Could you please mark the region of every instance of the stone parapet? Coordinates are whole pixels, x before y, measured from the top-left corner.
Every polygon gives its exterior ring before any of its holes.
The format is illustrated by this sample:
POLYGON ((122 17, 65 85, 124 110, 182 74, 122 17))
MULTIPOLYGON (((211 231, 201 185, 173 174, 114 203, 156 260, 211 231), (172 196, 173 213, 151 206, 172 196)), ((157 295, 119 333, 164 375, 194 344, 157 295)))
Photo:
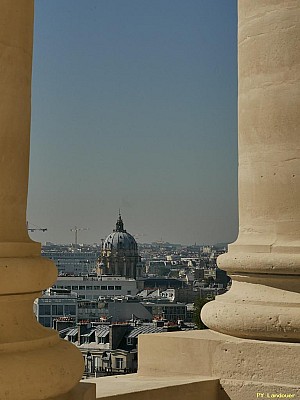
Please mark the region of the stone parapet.
POLYGON ((300 345, 296 343, 261 341, 237 338, 207 330, 199 331, 175 332, 147 335, 140 335, 139 340, 139 369, 137 374, 91 379, 84 381, 96 384, 96 399, 144 400, 179 399, 192 400, 196 399, 221 400, 252 400, 256 398, 284 398, 297 399, 300 395, 299 375, 300 365, 300 345))
POLYGON ((161 400, 165 399, 180 400, 197 400, 201 399, 218 400, 219 396, 220 387, 218 379, 201 376, 196 377, 178 376, 142 376, 139 374, 123 375, 103 378, 91 379, 87 380, 96 384, 96 400, 161 400))
POLYGON ((222 387, 219 393, 219 399, 242 400, 253 400, 258 392, 262 393, 293 394, 295 399, 300 397, 299 373, 300 369, 300 345, 296 343, 288 343, 242 339, 225 335, 208 330, 198 331, 179 332, 149 335, 141 335, 139 339, 139 376, 167 376, 171 374, 175 376, 195 376, 204 375, 219 379, 222 387))

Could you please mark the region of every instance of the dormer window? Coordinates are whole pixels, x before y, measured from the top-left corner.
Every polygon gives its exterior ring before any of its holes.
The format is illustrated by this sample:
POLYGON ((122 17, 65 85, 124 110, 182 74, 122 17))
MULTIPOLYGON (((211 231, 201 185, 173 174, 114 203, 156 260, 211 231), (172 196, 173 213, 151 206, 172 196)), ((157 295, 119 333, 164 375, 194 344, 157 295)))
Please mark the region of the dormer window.
POLYGON ((127 345, 129 346, 133 346, 134 345, 134 341, 132 337, 127 337, 127 345))

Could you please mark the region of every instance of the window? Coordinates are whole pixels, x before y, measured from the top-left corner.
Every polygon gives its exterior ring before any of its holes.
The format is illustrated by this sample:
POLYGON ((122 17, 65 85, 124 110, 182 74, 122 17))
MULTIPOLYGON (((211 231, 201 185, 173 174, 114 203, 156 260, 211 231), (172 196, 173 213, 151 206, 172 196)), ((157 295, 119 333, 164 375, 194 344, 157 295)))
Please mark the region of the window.
POLYGON ((133 339, 132 337, 128 337, 127 340, 127 345, 133 346, 132 345, 134 344, 133 339))
POLYGON ((41 317, 40 319, 39 317, 39 321, 43 326, 47 327, 51 327, 51 321, 50 317, 41 317))
POLYGON ((114 286, 108 286, 108 290, 114 290, 114 286))
POLYGON ((131 290, 127 290, 127 295, 131 295, 131 290))
POLYGON ((61 305, 52 305, 52 315, 59 316, 63 316, 63 306, 61 305))
POLYGON ((65 315, 76 315, 76 306, 74 305, 65 305, 65 315))
POLYGON ((78 290, 78 286, 72 286, 72 290, 78 290))
POLYGON ((85 290, 85 286, 79 286, 79 290, 85 290))
POLYGON ((86 290, 93 290, 93 287, 91 286, 86 286, 86 290))
POLYGON ((107 286, 101 286, 101 290, 107 290, 107 286))
POLYGON ((98 340, 98 344, 105 344, 106 342, 106 337, 99 337, 98 340))
POLYGON ((115 290, 121 290, 122 289, 121 286, 115 286, 115 290))
POLYGON ((51 306, 49 305, 40 305, 39 308, 39 315, 51 315, 51 306))
POLYGON ((116 368, 118 369, 122 369, 123 367, 123 358, 118 358, 118 357, 114 360, 116 360, 116 368))
POLYGON ((100 286, 94 286, 94 290, 100 290, 100 286))

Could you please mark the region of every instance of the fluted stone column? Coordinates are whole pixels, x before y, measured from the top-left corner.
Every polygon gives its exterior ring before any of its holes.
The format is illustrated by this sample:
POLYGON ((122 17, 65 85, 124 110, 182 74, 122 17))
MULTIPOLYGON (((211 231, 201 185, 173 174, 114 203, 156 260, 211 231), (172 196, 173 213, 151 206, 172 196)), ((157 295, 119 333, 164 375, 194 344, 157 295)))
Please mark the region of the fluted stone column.
POLYGON ((202 315, 204 321, 212 330, 243 338, 282 341, 300 341, 300 154, 300 0, 239 0, 238 50, 239 78, 238 108, 239 156, 239 235, 237 241, 229 246, 229 252, 218 259, 219 267, 227 271, 232 279, 232 289, 204 307, 202 315))
POLYGON ((40 295, 42 290, 50 286, 56 279, 56 269, 53 263, 40 256, 40 244, 31 241, 27 234, 26 215, 28 176, 31 87, 33 22, 34 0, 0 0, 0 400, 29 400, 55 398, 64 399, 63 394, 71 390, 81 378, 83 370, 83 360, 79 351, 66 341, 60 340, 56 331, 45 328, 38 324, 33 313, 33 300, 40 295))

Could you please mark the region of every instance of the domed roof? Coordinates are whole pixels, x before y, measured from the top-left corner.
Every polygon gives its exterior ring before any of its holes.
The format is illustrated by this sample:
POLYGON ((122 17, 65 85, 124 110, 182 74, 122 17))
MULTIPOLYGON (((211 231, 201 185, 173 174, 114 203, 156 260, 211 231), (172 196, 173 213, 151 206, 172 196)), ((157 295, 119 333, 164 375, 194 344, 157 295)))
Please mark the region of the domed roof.
POLYGON ((124 251, 129 250, 136 252, 137 250, 137 244, 133 236, 127 232, 124 228, 123 220, 122 219, 120 213, 116 225, 116 229, 109 235, 107 237, 103 243, 102 249, 105 250, 120 250, 124 251))

